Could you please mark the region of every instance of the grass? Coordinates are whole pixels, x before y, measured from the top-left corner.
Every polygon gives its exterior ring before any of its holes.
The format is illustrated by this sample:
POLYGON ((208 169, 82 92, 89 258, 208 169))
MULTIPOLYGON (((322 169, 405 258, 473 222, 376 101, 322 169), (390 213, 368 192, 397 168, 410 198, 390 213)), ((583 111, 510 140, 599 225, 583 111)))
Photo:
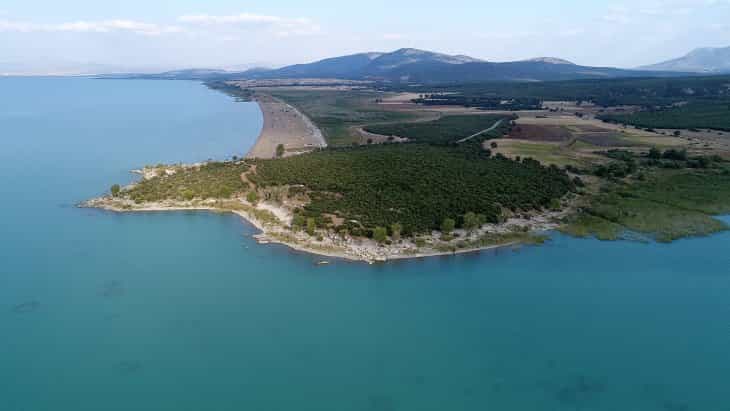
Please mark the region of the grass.
POLYGON ((712 216, 730 212, 730 170, 723 168, 703 171, 675 170, 655 170, 648 181, 626 185, 616 184, 591 198, 588 206, 563 228, 564 232, 581 237, 592 236, 605 240, 617 239, 631 232, 642 234, 661 242, 669 242, 680 238, 707 235, 728 229, 728 225, 712 216))
POLYGON ((561 144, 552 142, 538 142, 503 139, 497 141, 498 147, 495 151, 511 158, 521 157, 524 158, 530 157, 546 165, 555 165, 559 167, 564 167, 569 165, 577 167, 585 167, 597 161, 597 156, 580 150, 601 149, 579 141, 569 146, 565 146, 561 144))
POLYGON ((334 147, 351 145, 359 141, 360 136, 350 130, 354 126, 363 126, 369 124, 413 120, 418 116, 406 113, 386 110, 380 107, 375 103, 376 99, 383 97, 382 93, 366 91, 307 90, 275 89, 266 89, 265 92, 290 104, 309 117, 321 130, 329 145, 334 147))

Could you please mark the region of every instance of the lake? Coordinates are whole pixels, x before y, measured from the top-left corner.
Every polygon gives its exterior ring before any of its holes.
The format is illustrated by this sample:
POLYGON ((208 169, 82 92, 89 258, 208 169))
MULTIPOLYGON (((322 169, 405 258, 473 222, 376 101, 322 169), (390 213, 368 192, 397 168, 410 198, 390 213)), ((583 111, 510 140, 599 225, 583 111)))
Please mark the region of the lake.
POLYGON ((666 244, 581 240, 556 234, 544 246, 503 249, 473 254, 371 265, 334 260, 327 266, 314 265, 321 258, 291 251, 284 246, 258 245, 251 237, 257 231, 235 215, 196 212, 125 214, 74 208, 75 204, 134 178, 128 170, 160 162, 192 162, 244 154, 256 139, 263 121, 255 103, 240 103, 194 82, 37 78, 0 78, 0 358, 0 411, 197 410, 526 410, 730 410, 730 233, 666 244))

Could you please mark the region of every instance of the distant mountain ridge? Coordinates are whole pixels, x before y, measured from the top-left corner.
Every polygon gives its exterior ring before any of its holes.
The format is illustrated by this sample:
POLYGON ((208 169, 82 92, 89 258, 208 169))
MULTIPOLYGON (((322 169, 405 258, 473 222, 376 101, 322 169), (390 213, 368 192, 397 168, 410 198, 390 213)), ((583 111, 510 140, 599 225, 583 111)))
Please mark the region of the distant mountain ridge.
POLYGON ((139 78, 186 79, 203 80, 333 78, 352 80, 369 80, 402 83, 420 83, 424 84, 466 82, 511 81, 546 81, 617 78, 622 77, 676 76, 681 74, 662 71, 630 70, 607 67, 591 67, 577 65, 569 61, 553 57, 540 57, 527 60, 511 62, 491 62, 463 55, 451 55, 410 48, 405 48, 390 52, 368 52, 324 59, 310 63, 292 65, 276 69, 255 69, 238 72, 215 70, 185 70, 149 75, 135 76, 139 78))
POLYGON ((257 76, 261 78, 290 77, 333 77, 352 78, 375 77, 386 75, 390 71, 409 64, 419 64, 440 63, 453 65, 477 62, 481 60, 461 55, 455 56, 409 48, 403 48, 390 53, 376 52, 361 53, 339 57, 330 58, 307 64, 299 64, 285 67, 267 72, 258 73, 257 76))
MULTIPOLYGON (((251 73, 241 73, 244 77, 256 79, 287 78, 311 78, 332 77, 361 80, 365 79, 401 82, 435 83, 440 82, 527 81, 542 81, 597 78, 638 77, 650 75, 645 71, 628 70, 606 67, 589 67, 577 65, 569 61, 553 57, 541 57, 517 62, 490 62, 463 55, 450 55, 405 47, 390 53, 363 53, 321 60, 313 63, 293 65, 274 70, 251 73)), ((655 75, 664 76, 669 74, 656 71, 655 75)))
POLYGON ((730 47, 722 48, 699 48, 694 50, 682 57, 655 64, 641 67, 641 69, 659 71, 675 71, 705 73, 730 73, 730 47))

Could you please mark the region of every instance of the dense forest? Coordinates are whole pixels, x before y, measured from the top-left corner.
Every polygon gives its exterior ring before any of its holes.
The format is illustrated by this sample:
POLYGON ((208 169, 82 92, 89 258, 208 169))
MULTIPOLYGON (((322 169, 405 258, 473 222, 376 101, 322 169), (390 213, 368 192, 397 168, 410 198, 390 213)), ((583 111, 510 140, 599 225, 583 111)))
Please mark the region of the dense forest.
POLYGON ((416 122, 368 126, 364 129, 369 132, 382 135, 404 137, 414 141, 440 145, 453 143, 457 141, 471 136, 481 131, 485 131, 494 126, 505 125, 498 128, 495 133, 487 133, 496 136, 500 136, 504 134, 509 125, 510 117, 495 115, 456 115, 452 116, 445 116, 436 120, 425 122, 416 122), (501 119, 503 123, 498 123, 501 119))
POLYGON ((521 110, 533 110, 542 108, 542 100, 538 98, 530 97, 513 98, 507 99, 485 95, 443 94, 433 93, 431 94, 421 94, 418 98, 413 100, 413 102, 429 106, 442 105, 451 105, 469 107, 473 107, 486 110, 510 110, 514 111, 521 110))
POLYGON ((642 78, 602 79, 540 82, 501 82, 412 87, 394 86, 384 86, 380 89, 387 91, 405 91, 438 96, 441 104, 462 105, 466 102, 473 101, 505 100, 528 101, 534 99, 545 101, 590 101, 602 106, 636 105, 646 107, 667 106, 678 102, 699 100, 710 101, 730 101, 730 76, 714 76, 710 77, 642 78))
POLYGON ((639 127, 650 128, 691 129, 707 128, 718 130, 730 131, 730 101, 719 103, 692 103, 678 107, 663 108, 640 111, 632 114, 621 114, 605 115, 598 117, 606 121, 635 125, 639 127))
POLYGON ((481 214, 485 221, 497 222, 502 218, 503 208, 515 211, 547 208, 573 188, 573 184, 566 174, 556 168, 544 167, 529 158, 519 162, 500 157, 488 157, 485 152, 476 150, 472 147, 440 147, 422 144, 390 144, 324 151, 282 159, 257 161, 257 173, 249 178, 261 187, 274 186, 303 186, 310 191, 311 203, 302 211, 311 216, 321 216, 328 213, 336 214, 345 219, 347 228, 354 234, 371 233, 375 227, 389 227, 397 222, 402 225, 404 234, 438 229, 446 218, 457 221, 469 212, 481 214))

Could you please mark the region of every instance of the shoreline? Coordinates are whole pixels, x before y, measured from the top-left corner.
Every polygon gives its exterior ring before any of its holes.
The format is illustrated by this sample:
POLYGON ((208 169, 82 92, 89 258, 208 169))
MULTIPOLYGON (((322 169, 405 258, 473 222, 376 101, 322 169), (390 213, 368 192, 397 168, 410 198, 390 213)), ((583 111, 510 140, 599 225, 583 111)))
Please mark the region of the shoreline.
MULTIPOLYGON (((326 258, 335 258, 355 262, 373 263, 443 256, 450 256, 517 246, 528 243, 527 236, 545 232, 556 228, 555 224, 548 224, 541 229, 531 230, 524 239, 512 239, 502 242, 475 247, 458 248, 454 245, 450 250, 438 250, 438 243, 418 248, 414 243, 405 240, 396 245, 383 245, 366 238, 341 238, 331 233, 318 233, 320 239, 292 230, 284 225, 270 210, 274 206, 269 204, 254 206, 240 199, 222 201, 216 200, 183 202, 179 201, 171 201, 143 204, 133 204, 128 201, 109 197, 100 197, 78 204, 78 208, 93 208, 120 213, 199 211, 219 213, 234 213, 260 231, 252 236, 260 245, 279 244, 287 247, 292 250, 326 258)), ((508 233, 507 228, 509 224, 500 225, 503 233, 508 233)))
POLYGON ((249 158, 271 159, 277 157, 277 147, 283 144, 285 157, 328 147, 321 130, 309 118, 294 107, 267 94, 257 94, 252 99, 260 108, 263 119, 262 129, 254 144, 244 157, 249 158))

